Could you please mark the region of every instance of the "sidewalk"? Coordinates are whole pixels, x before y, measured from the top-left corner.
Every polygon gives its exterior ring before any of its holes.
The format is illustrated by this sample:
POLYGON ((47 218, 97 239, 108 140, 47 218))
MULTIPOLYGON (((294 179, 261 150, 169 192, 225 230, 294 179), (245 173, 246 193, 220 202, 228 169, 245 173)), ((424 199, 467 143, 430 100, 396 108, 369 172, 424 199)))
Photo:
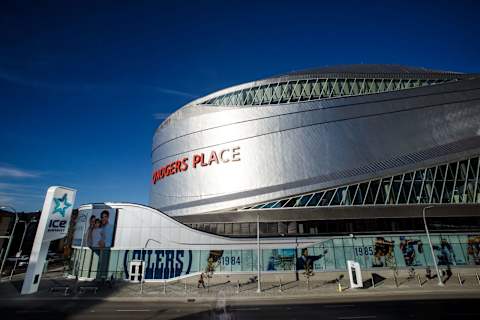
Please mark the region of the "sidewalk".
POLYGON ((265 273, 262 277, 261 287, 262 291, 257 294, 257 283, 249 281, 253 274, 214 274, 212 278, 206 281, 207 288, 197 288, 197 276, 164 284, 160 282, 148 282, 141 285, 121 281, 117 281, 111 289, 108 285, 102 285, 89 282, 80 282, 76 285, 75 280, 69 280, 62 277, 60 273, 49 273, 43 276, 38 294, 23 296, 19 294, 22 279, 16 279, 0 283, 0 300, 14 299, 18 300, 85 299, 117 301, 130 301, 134 300, 143 301, 215 301, 219 299, 232 301, 281 300, 335 299, 339 301, 351 299, 386 299, 390 297, 419 298, 423 295, 457 295, 461 297, 480 298, 480 285, 477 280, 475 273, 479 269, 464 269, 461 275, 462 285, 459 281, 456 270, 443 288, 437 285, 437 279, 428 280, 424 277, 409 279, 406 274, 400 273, 396 286, 390 270, 384 270, 377 273, 386 278, 372 287, 371 272, 362 272, 363 280, 366 288, 358 289, 348 289, 349 280, 346 272, 317 273, 308 280, 303 273, 299 273, 299 281, 295 281, 295 273, 281 274, 265 273), (49 288, 68 285, 71 289, 70 295, 65 296, 64 291, 50 292, 49 288), (98 287, 97 292, 91 291, 80 293, 79 287, 98 287), (341 273, 345 277, 341 280, 342 290, 340 293, 336 280, 341 273), (280 278, 282 283, 280 288, 280 278))

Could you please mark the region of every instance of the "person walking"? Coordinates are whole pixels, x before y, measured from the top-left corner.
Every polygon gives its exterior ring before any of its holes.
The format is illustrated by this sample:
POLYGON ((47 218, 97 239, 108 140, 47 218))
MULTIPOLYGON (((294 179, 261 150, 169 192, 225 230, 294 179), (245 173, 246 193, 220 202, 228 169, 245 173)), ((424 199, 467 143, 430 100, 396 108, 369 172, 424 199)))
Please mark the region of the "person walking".
POLYGON ((205 288, 204 278, 205 276, 203 272, 200 275, 200 279, 199 277, 197 288, 200 288, 200 286, 203 286, 204 290, 206 287, 205 288))

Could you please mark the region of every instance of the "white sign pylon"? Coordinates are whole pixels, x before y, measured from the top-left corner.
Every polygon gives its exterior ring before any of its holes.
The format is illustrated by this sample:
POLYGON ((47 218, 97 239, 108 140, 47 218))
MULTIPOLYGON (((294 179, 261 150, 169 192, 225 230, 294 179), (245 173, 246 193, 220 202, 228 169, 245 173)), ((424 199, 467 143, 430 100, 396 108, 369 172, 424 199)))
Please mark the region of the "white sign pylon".
POLYGON ((67 235, 76 194, 76 190, 64 187, 55 186, 49 188, 46 195, 44 204, 38 225, 30 256, 27 270, 23 284, 21 294, 31 294, 37 292, 47 255, 49 246, 51 241, 63 238, 67 235))

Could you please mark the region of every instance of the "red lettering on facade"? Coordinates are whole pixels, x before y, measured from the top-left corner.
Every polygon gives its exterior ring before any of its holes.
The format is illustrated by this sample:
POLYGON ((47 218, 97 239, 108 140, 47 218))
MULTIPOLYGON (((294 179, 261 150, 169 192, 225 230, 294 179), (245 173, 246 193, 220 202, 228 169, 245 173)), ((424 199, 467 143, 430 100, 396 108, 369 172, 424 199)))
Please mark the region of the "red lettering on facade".
POLYGON ((219 164, 219 161, 217 155, 215 151, 212 151, 210 156, 209 163, 207 164, 211 165, 213 162, 217 162, 215 163, 219 164))
POLYGON ((201 155, 201 166, 206 166, 209 164, 205 163, 205 155, 203 152, 201 155))
MULTIPOLYGON (((210 166, 214 163, 218 164, 223 163, 235 162, 241 160, 240 155, 240 147, 238 146, 231 149, 227 148, 223 149, 218 152, 214 150, 211 151, 209 156, 207 160, 204 153, 195 154, 192 159, 192 164, 193 168, 197 168, 198 165, 202 167, 210 166)), ((189 167, 188 161, 189 157, 185 157, 169 163, 162 167, 155 170, 152 175, 152 183, 155 184, 160 180, 171 175, 187 171, 189 167)))
POLYGON ((188 158, 184 157, 186 158, 183 158, 181 162, 182 162, 181 172, 182 171, 186 171, 188 168, 188 162, 187 164, 188 158))
POLYGON ((193 160, 193 168, 196 168, 197 164, 201 163, 203 159, 202 158, 201 156, 197 154, 198 155, 194 155, 193 160))

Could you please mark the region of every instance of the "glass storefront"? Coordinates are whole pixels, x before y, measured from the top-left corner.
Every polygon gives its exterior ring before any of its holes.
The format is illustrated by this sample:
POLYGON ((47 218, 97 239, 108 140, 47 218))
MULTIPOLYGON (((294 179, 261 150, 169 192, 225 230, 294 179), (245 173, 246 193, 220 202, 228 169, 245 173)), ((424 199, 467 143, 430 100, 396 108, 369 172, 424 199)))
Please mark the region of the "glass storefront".
MULTIPOLYGON (((310 264, 315 272, 346 270, 346 260, 358 261, 363 269, 424 267, 434 265, 426 234, 407 234, 405 235, 389 235, 368 237, 336 238, 305 248, 261 249, 261 270, 269 272, 302 270, 310 264)), ((133 260, 143 260, 145 264, 145 280, 168 279, 196 272, 257 272, 257 251, 252 249, 244 250, 128 250, 76 248, 72 257, 69 273, 80 277, 97 279, 113 277, 120 279, 127 279, 129 262, 133 260)), ((438 265, 466 266, 471 265, 480 265, 480 234, 433 234, 431 237, 438 265)))

